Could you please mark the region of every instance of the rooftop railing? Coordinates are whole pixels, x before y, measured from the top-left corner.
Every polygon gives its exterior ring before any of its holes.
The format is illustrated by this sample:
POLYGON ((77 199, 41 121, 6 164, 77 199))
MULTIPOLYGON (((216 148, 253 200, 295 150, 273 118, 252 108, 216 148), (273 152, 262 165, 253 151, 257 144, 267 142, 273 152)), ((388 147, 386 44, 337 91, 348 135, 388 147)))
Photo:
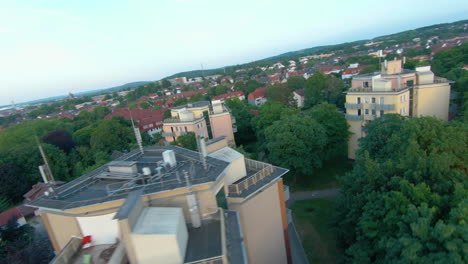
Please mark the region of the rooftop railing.
POLYGON ((170 118, 164 119, 163 123, 188 123, 197 122, 204 119, 204 117, 200 117, 202 118, 195 118, 192 120, 188 120, 184 121, 178 118, 170 118))
POLYGON ((373 87, 372 86, 368 87, 353 87, 348 90, 348 92, 374 92, 378 93, 387 92, 398 92, 406 89, 412 86, 408 86, 405 84, 401 84, 400 87, 396 87, 392 88, 389 90, 377 90, 373 87))
POLYGON ((274 172, 274 167, 270 164, 248 159, 245 160, 246 167, 254 170, 258 170, 257 172, 250 176, 237 183, 232 184, 228 186, 229 193, 239 195, 243 192, 249 189, 249 188, 257 183, 274 172))
POLYGON ((363 120, 363 116, 361 115, 354 115, 346 114, 345 118, 348 120, 352 120, 356 121, 363 120))

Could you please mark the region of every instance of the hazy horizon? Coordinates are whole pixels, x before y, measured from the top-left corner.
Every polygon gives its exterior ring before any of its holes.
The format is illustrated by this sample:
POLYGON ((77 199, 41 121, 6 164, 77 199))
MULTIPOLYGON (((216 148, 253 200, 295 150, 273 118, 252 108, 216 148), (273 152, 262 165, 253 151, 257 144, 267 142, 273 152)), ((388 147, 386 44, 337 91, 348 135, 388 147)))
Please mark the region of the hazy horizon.
POLYGON ((447 1, 428 5, 426 1, 394 1, 391 7, 368 1, 310 3, 306 1, 288 1, 287 3, 271 1, 240 1, 232 3, 204 0, 144 1, 127 2, 123 1, 83 1, 72 3, 55 0, 24 3, 3 2, 0 11, 0 105, 10 104, 11 99, 18 103, 37 99, 111 87, 138 81, 153 81, 180 72, 199 69, 202 62, 205 69, 245 63, 291 51, 323 45, 330 45, 382 36, 429 25, 459 21, 467 18, 468 5, 461 1, 447 1), (404 10, 397 8, 404 5, 404 10))

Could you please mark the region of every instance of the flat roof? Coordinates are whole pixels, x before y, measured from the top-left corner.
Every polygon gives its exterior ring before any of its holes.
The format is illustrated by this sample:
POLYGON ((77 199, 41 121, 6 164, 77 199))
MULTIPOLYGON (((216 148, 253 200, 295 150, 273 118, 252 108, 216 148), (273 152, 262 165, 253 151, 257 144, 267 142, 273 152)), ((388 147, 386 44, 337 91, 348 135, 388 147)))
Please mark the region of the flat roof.
POLYGON ((190 108, 203 107, 211 105, 209 101, 199 101, 197 102, 191 103, 179 106, 177 106, 170 109, 173 110, 174 110, 186 108, 190 108))
POLYGON ((123 199, 125 199, 130 192, 141 189, 144 195, 188 187, 184 176, 187 172, 192 185, 202 184, 215 181, 221 173, 230 163, 209 156, 206 157, 207 169, 205 170, 200 159, 200 153, 175 146, 151 146, 149 147, 144 147, 144 155, 138 149, 125 154, 117 159, 106 164, 93 171, 67 183, 59 187, 55 188, 55 195, 43 196, 27 204, 36 207, 64 210, 86 206, 123 199), (119 163, 118 167, 124 164, 136 164, 138 174, 127 174, 119 172, 110 172, 108 166, 119 163), (162 153, 167 150, 173 150, 176 158, 177 164, 174 168, 164 165, 162 153), (142 171, 144 167, 149 167, 151 171, 151 175, 145 176, 142 171), (157 167, 160 167, 161 174, 157 173, 157 167))

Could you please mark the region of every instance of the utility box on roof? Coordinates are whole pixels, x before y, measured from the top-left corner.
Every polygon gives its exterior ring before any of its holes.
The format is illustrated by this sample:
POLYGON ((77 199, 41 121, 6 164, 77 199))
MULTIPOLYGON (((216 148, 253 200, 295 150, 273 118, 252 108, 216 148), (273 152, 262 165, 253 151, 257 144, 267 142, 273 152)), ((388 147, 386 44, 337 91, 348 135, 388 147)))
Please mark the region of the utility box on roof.
POLYGON ((188 239, 188 233, 183 214, 182 208, 158 207, 147 207, 144 208, 131 233, 132 245, 135 251, 136 257, 139 264, 167 263, 168 264, 182 264, 184 261, 188 239))

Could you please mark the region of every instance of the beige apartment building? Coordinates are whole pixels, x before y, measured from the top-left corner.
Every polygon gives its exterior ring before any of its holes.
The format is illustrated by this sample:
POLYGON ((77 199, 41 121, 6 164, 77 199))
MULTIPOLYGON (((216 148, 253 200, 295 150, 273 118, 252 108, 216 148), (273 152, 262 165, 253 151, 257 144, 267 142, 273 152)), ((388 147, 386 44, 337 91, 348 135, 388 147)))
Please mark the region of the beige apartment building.
POLYGON ((197 135, 211 139, 224 136, 227 140, 229 145, 235 145, 234 137, 233 133, 238 131, 235 125, 235 120, 231 115, 230 111, 224 103, 218 100, 214 100, 211 105, 209 101, 202 101, 172 108, 171 111, 171 118, 165 119, 163 123, 163 136, 167 142, 172 142, 176 140, 178 136, 182 135, 188 132, 193 132, 197 135))
POLYGON ((358 149, 359 139, 364 136, 363 127, 370 121, 389 113, 395 113, 405 116, 413 117, 428 116, 433 116, 443 120, 448 120, 450 93, 450 84, 447 79, 436 77, 429 66, 419 67, 414 71, 403 68, 403 60, 394 60, 392 61, 384 61, 381 66, 381 71, 369 74, 359 75, 355 76, 352 80, 351 87, 346 94, 346 118, 350 127, 351 136, 348 142, 348 158, 355 159, 355 151, 358 149))
POLYGON ((91 172, 61 186, 50 190, 43 196, 28 204, 38 208, 57 256, 51 263, 81 263, 92 258, 93 263, 186 263, 237 264, 254 263, 258 264, 291 263, 284 187, 282 177, 288 170, 258 161, 247 159, 240 153, 230 148, 224 138, 207 141, 199 137, 200 153, 175 146, 155 146, 133 151, 91 172), (81 248, 82 237, 91 236, 91 248, 81 248))

